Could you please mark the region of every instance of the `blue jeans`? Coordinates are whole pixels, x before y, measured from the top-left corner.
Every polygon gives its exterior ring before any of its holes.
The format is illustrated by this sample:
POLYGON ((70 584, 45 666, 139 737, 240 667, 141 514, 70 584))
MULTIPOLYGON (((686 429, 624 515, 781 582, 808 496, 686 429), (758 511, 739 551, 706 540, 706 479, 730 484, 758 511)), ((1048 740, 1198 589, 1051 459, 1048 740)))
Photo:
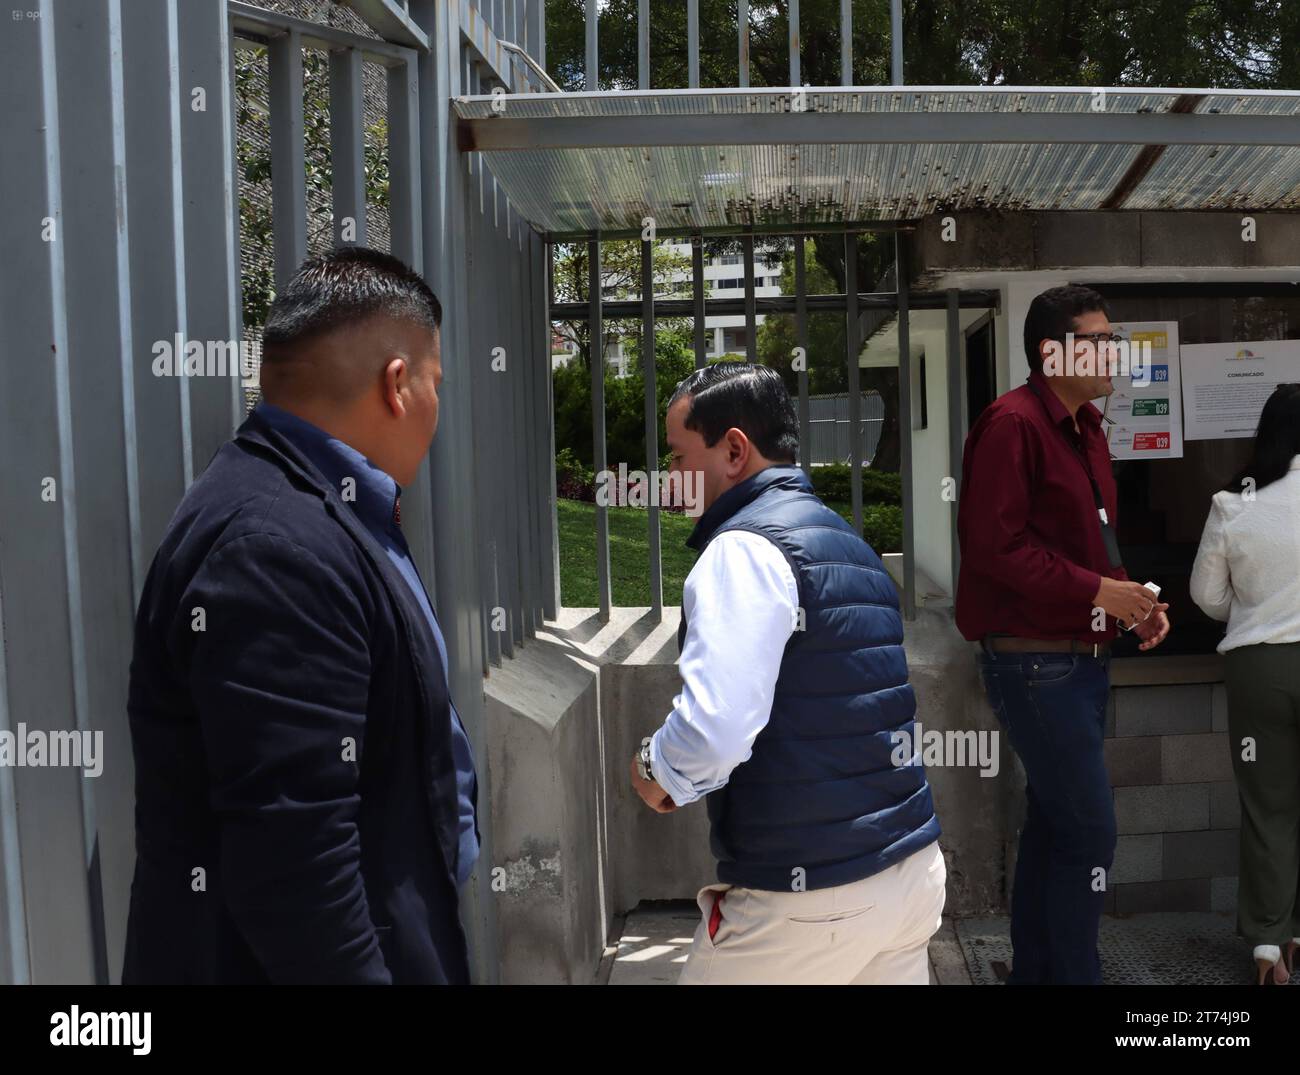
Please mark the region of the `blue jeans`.
POLYGON ((1109 690, 1109 657, 1060 653, 988 653, 981 644, 977 659, 988 698, 1027 774, 1027 814, 1021 834, 1011 905, 1011 936, 1015 961, 1007 984, 1100 984, 1103 978, 1096 940, 1117 837, 1113 797, 1103 755, 1104 724, 1109 690))

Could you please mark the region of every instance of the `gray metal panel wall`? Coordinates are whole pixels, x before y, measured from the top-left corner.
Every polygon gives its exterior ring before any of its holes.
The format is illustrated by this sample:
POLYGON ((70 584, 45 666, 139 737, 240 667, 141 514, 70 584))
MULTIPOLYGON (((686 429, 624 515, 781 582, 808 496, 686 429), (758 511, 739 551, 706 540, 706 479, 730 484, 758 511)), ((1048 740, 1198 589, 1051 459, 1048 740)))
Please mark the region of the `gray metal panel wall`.
POLYGON ((0 365, 0 487, 8 508, 0 519, 0 623, 4 638, 4 668, 0 675, 0 720, 8 729, 77 730, 101 736, 96 778, 70 767, 6 769, 0 784, 0 981, 103 982, 119 980, 133 860, 133 771, 125 705, 134 607, 152 551, 188 482, 230 433, 239 407, 229 56, 224 5, 181 5, 172 0, 90 0, 73 6, 45 1, 35 19, 9 22, 0 42, 4 145, 0 192, 5 201, 0 319, 5 347, 0 365), (154 359, 183 357, 187 341, 197 341, 205 359, 233 366, 233 376, 156 375, 154 359))
MULTIPOLYGON (((0 268, 0 544, 0 728, 103 732, 104 774, 86 779, 77 768, 0 768, 0 982, 86 982, 119 980, 133 855, 133 778, 125 705, 134 607, 155 548, 184 491, 243 416, 237 344, 241 335, 228 9, 220 2, 87 0, 74 6, 43 0, 37 18, 9 21, 0 40, 0 132, 1 243, 7 255, 0 268), (155 375, 154 360, 190 341, 225 368, 188 377, 155 375)), ((491 604, 508 610, 505 648, 526 640, 556 607, 558 587, 545 242, 524 225, 480 165, 470 177, 457 147, 447 101, 461 91, 464 44, 453 5, 411 0, 411 16, 430 34, 431 51, 406 58, 388 52, 394 251, 423 271, 444 304, 442 409, 438 439, 410 495, 407 535, 435 598, 449 649, 451 689, 479 760, 481 803, 490 796, 483 725, 484 623, 491 604), (502 591, 489 595, 480 583, 480 549, 500 549, 502 591), (506 372, 490 371, 491 346, 506 347, 506 372), (470 259, 465 236, 471 223, 479 240, 470 259)), ((477 980, 496 978, 490 831, 483 813, 484 856, 464 908, 477 980)), ((297 39, 271 45, 284 75, 271 101, 284 107, 272 139, 280 159, 301 163, 301 119, 294 106, 297 39)), ((276 167, 280 279, 304 253, 301 175, 276 167)), ((545 56, 540 2, 513 7, 534 57, 545 56)), ((355 86, 356 72, 342 59, 338 84, 355 86)))

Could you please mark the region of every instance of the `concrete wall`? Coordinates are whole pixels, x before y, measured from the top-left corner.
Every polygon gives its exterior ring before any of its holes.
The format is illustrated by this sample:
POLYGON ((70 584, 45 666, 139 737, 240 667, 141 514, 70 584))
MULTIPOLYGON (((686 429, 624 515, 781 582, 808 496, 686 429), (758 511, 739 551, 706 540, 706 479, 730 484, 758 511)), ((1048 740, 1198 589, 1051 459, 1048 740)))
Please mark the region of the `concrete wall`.
MULTIPOLYGON (((675 646, 680 609, 668 608, 659 624, 643 609, 615 609, 612 623, 601 626, 594 611, 566 609, 487 679, 485 697, 494 845, 491 858, 477 869, 490 872, 500 950, 500 981, 507 983, 591 983, 605 946, 616 943, 616 918, 646 900, 693 900, 699 887, 716 880, 703 801, 662 816, 647 809, 630 789, 629 766, 641 739, 660 726, 680 688, 675 646)), ((1009 758, 1003 750, 997 776, 983 777, 976 768, 929 768, 949 871, 948 912, 963 915, 987 913, 1004 907, 1009 758)), ((996 720, 983 700, 968 645, 957 635, 946 608, 922 608, 918 622, 908 626, 906 645, 921 727, 932 730, 997 729, 996 720)))
POLYGON ((486 679, 485 702, 494 843, 491 861, 480 862, 478 873, 488 871, 496 913, 502 983, 591 983, 606 945, 616 943, 615 920, 645 899, 693 899, 698 888, 715 880, 703 802, 663 816, 650 811, 631 790, 629 766, 642 738, 660 726, 681 686, 675 663, 679 609, 666 608, 662 622, 653 621, 646 609, 615 609, 611 623, 602 626, 593 610, 566 609, 486 679))
POLYGON ((1226 693, 1221 682, 1114 687, 1105 749, 1115 800, 1119 836, 1107 907, 1123 914, 1157 910, 1231 911, 1236 909, 1240 810, 1227 735, 1226 693))

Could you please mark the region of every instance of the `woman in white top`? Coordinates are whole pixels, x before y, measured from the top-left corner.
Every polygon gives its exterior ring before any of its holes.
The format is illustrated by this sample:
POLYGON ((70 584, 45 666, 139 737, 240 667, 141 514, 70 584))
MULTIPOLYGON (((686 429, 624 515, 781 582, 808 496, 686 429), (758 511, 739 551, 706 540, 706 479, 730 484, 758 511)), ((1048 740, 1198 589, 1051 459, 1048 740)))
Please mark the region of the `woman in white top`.
POLYGON ((1224 654, 1229 713, 1229 741, 1241 804, 1238 932, 1253 944, 1259 984, 1288 982, 1300 940, 1300 384, 1279 385, 1263 407, 1250 464, 1213 499, 1192 573, 1190 595, 1206 614, 1229 625, 1218 650, 1224 654))

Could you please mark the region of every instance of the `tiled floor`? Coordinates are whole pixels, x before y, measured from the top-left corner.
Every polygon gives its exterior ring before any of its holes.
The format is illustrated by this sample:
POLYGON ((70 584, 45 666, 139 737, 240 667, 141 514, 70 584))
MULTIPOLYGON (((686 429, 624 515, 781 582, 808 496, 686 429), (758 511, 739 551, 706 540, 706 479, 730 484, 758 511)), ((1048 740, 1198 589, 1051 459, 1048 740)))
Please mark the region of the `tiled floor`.
MULTIPOLYGON (((1249 948, 1235 936, 1235 915, 1214 913, 1168 913, 1103 917, 1100 944, 1106 981, 1111 984, 1247 984, 1252 968, 1249 948)), ((617 948, 608 949, 597 980, 608 985, 673 985, 685 960, 700 913, 694 903, 646 903, 627 916, 617 948)), ((1009 919, 1005 916, 954 920, 947 917, 930 945, 931 980, 935 985, 999 984, 1010 962, 1009 919)))

